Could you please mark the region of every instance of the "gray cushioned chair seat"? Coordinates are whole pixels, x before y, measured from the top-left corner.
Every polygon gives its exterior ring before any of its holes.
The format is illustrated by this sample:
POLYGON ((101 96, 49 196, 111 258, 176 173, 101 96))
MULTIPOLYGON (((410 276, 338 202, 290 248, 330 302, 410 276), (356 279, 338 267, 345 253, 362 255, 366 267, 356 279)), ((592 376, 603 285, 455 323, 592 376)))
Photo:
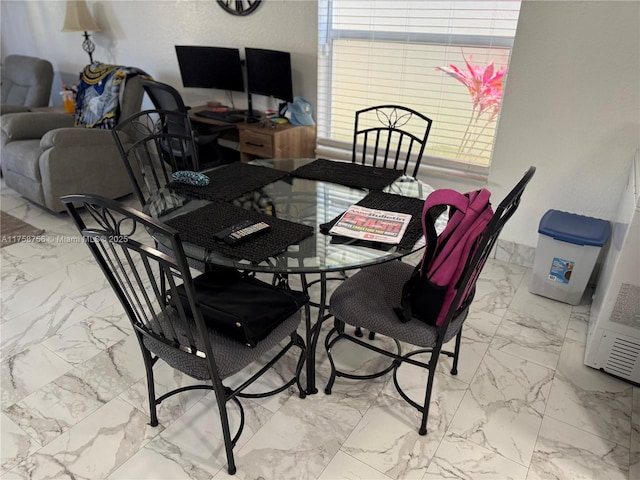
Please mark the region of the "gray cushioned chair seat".
MULTIPOLYGON (((422 347, 432 347, 436 342, 438 329, 415 318, 405 324, 400 321, 393 309, 400 306, 402 288, 413 272, 414 267, 400 261, 394 261, 365 268, 346 280, 335 290, 330 300, 330 310, 335 317, 351 325, 388 336, 407 343, 422 347)), ((443 343, 447 342, 457 334, 467 315, 468 308, 450 322, 443 343)))
MULTIPOLYGON (((254 347, 248 347, 229 337, 222 335, 211 329, 208 332, 215 360, 219 370, 219 375, 221 379, 227 378, 241 370, 270 350, 296 330, 301 321, 301 314, 299 310, 286 320, 254 347)), ((159 356, 167 363, 173 367, 199 380, 205 380, 210 379, 208 365, 205 359, 173 349, 165 344, 145 336, 143 341, 146 347, 155 354, 159 356)), ((185 331, 185 324, 176 314, 171 317, 177 335, 185 331)), ((191 321, 186 327, 191 329, 195 339, 200 337, 196 334, 195 322, 191 321)), ((167 321, 165 316, 161 321, 167 321)), ((203 345, 197 345, 201 350, 203 345)), ((174 309, 168 309, 174 313, 174 309)))

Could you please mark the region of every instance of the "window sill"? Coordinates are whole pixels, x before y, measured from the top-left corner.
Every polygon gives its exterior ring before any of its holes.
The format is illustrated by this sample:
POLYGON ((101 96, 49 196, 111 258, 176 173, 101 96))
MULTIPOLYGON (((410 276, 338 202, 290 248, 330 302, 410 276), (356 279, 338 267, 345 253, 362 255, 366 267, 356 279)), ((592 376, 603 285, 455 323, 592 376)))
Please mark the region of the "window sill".
MULTIPOLYGON (((440 157, 431 156, 424 154, 422 160, 418 176, 427 178, 434 177, 439 177, 444 179, 453 178, 470 182, 486 185, 488 179, 490 167, 473 165, 440 157)), ((332 140, 319 138, 316 148, 316 156, 320 158, 326 158, 336 160, 351 161, 352 155, 351 146, 344 143, 332 140)))

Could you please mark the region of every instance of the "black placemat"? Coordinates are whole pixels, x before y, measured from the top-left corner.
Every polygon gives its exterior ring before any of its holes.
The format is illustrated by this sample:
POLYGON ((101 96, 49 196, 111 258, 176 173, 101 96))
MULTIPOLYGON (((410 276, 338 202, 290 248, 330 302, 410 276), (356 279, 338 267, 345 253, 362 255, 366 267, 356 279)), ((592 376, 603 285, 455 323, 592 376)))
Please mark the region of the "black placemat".
POLYGON ((258 165, 235 162, 205 173, 210 179, 209 185, 201 187, 171 181, 167 186, 174 192, 212 201, 219 200, 230 201, 246 193, 257 189, 288 175, 288 172, 258 165))
MULTIPOLYGON (((379 192, 371 192, 360 201, 356 203, 356 205, 368 208, 408 214, 412 215, 411 219, 403 237, 397 246, 401 249, 409 249, 423 236, 421 218, 424 205, 424 199, 403 196, 394 194, 379 192)), ((362 241, 346 237, 334 236, 336 242, 348 242, 354 244, 360 244, 386 250, 391 249, 397 245, 386 244, 378 242, 362 241)), ((332 220, 324 224, 320 225, 320 231, 325 234, 329 234, 329 231, 342 215, 342 213, 332 220)), ((433 208, 431 215, 434 220, 447 209, 443 205, 440 209, 433 208)))
POLYGON ((381 190, 392 183, 404 173, 400 170, 396 170, 384 168, 368 166, 359 164, 335 161, 324 159, 318 159, 293 171, 291 175, 295 177, 330 182, 355 188, 364 188, 370 190, 381 190))
POLYGON ((165 223, 179 231, 182 240, 205 248, 211 251, 230 257, 258 262, 284 251, 288 246, 297 243, 313 234, 312 227, 269 216, 255 211, 243 209, 227 203, 214 203, 179 217, 173 218, 165 223), (221 230, 245 219, 263 221, 272 227, 269 232, 235 245, 229 245, 214 238, 213 235, 221 230))

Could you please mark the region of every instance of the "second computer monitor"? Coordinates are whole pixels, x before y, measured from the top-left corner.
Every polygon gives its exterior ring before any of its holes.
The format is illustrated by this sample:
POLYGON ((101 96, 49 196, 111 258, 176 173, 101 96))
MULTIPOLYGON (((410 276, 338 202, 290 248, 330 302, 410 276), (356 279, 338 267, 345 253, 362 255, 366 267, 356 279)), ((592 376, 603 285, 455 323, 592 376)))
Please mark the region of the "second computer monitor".
POLYGON ((245 91, 242 68, 239 49, 233 48, 198 46, 176 46, 175 48, 184 87, 208 88, 241 92, 245 91))
POLYGON ((248 90, 249 94, 256 94, 268 96, 281 100, 292 102, 293 98, 291 63, 290 53, 272 50, 249 48, 245 48, 248 90))

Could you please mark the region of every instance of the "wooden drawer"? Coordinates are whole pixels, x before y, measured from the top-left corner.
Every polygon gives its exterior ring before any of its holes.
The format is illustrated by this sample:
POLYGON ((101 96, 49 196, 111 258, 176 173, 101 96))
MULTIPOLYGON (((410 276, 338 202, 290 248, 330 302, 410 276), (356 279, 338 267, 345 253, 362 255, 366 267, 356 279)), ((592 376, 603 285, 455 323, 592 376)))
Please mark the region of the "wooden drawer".
POLYGON ((239 139, 240 143, 240 151, 244 153, 250 154, 265 158, 269 158, 273 157, 273 136, 268 134, 261 133, 253 130, 244 129, 240 131, 239 139))

